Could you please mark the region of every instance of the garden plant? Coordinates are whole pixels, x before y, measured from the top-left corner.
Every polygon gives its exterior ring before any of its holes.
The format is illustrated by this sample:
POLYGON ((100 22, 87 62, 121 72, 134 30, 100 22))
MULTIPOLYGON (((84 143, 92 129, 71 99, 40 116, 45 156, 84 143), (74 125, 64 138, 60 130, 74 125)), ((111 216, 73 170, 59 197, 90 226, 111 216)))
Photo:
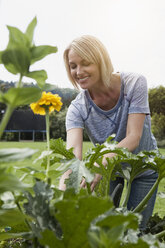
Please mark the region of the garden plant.
POLYGON ((21 160, 33 155, 37 150, 25 148, 0 149, 0 163, 4 165, 0 167, 0 247, 7 247, 66 248, 109 248, 133 248, 146 248, 165 247, 165 218, 161 219, 153 226, 151 221, 146 231, 142 233, 138 228, 141 218, 140 214, 162 179, 165 178, 165 156, 161 155, 158 151, 143 151, 136 155, 132 154, 126 149, 116 147, 113 137, 109 137, 102 145, 97 144, 94 148, 89 149, 82 161, 75 157, 72 148, 67 150, 64 142, 61 138, 54 140, 50 140, 49 133, 49 116, 52 111, 60 111, 62 104, 61 98, 57 94, 53 95, 48 89, 52 87, 45 83, 47 76, 45 70, 37 71, 30 71, 31 64, 43 58, 47 55, 56 52, 58 48, 51 46, 35 46, 33 43, 33 34, 37 21, 35 17, 27 28, 25 33, 14 27, 8 27, 9 31, 9 42, 6 50, 0 52, 0 61, 8 71, 14 74, 19 74, 19 80, 15 87, 4 93, 0 93, 0 102, 6 104, 6 111, 0 125, 0 138, 14 109, 19 106, 30 104, 31 108, 35 114, 42 114, 46 116, 47 142, 47 146, 38 158, 31 164, 24 165, 16 168, 13 162, 21 160), (129 196, 131 184, 135 176, 149 169, 151 169, 158 172, 158 178, 154 186, 138 206, 132 211, 127 211, 127 203, 129 196), (122 175, 127 183, 126 191, 124 197, 120 201, 121 191, 120 184, 111 197, 109 195, 109 181, 115 179, 119 174, 122 175), (58 190, 58 184, 60 176, 69 168, 73 170, 66 182, 66 192, 58 190), (24 88, 22 80, 23 76, 27 76, 36 80, 37 84, 36 88, 24 88), (102 175, 102 179, 93 192, 89 188, 96 172, 102 175), (107 159, 107 165, 105 168, 102 163, 103 156, 110 152, 116 153, 115 157, 111 159, 107 159), (87 187, 82 189, 80 185, 82 178, 85 178, 87 187), (40 168, 35 167, 35 161, 40 161, 40 168), (100 167, 95 167, 93 163, 97 163, 100 167), (20 177, 16 177, 16 169, 19 176, 20 177), (124 163, 129 165, 122 166, 124 163))

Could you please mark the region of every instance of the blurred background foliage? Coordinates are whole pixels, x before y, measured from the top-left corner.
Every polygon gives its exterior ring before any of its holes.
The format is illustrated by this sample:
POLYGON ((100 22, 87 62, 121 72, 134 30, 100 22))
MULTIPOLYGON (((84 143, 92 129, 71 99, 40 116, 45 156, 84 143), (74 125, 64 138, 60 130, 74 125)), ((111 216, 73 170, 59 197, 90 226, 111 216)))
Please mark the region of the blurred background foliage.
MULTIPOLYGON (((152 131, 157 140, 159 148, 160 147, 165 147, 165 87, 161 86, 149 89, 149 102, 151 114, 152 124, 152 131)), ((65 140, 66 139, 65 122, 65 118, 67 110, 72 100, 77 96, 78 92, 77 90, 69 88, 61 88, 57 86, 55 86, 53 90, 49 90, 54 94, 59 94, 59 96, 61 96, 63 104, 62 109, 59 113, 55 112, 51 114, 50 119, 50 128, 51 138, 56 138, 54 139, 61 137, 65 140)), ((0 81, 0 89, 2 92, 6 92, 9 88, 14 87, 15 83, 13 82, 5 82, 1 80, 0 81)), ((18 138, 18 134, 16 133, 6 133, 3 137, 4 139, 11 140, 17 140, 18 138)), ((3 114, 5 110, 5 105, 1 103, 0 104, 0 121, 1 119, 3 114)), ((36 84, 32 83, 25 83, 25 87, 37 87, 36 84)), ((22 106, 16 109, 21 109, 25 111, 30 109, 29 106, 22 106)), ((84 132, 84 141, 89 141, 88 137, 85 131, 84 132)), ((38 139, 40 139, 39 133, 38 135, 38 139)), ((42 140, 42 136, 41 134, 41 138, 42 140)))

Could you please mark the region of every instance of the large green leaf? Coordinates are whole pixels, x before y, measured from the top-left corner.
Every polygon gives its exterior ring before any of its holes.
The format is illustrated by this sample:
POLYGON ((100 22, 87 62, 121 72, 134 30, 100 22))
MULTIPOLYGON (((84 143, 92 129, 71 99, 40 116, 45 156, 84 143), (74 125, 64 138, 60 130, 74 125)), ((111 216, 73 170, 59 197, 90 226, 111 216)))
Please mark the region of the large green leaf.
POLYGON ((1 168, 0 171, 0 193, 2 193, 6 191, 22 190, 27 188, 29 186, 27 185, 26 185, 20 182, 16 177, 11 174, 7 173, 6 172, 5 170, 1 168))
POLYGON ((24 73, 28 72, 30 64, 30 53, 29 49, 30 47, 30 43, 26 35, 16 28, 15 27, 7 26, 9 31, 9 40, 8 44, 7 49, 2 52, 1 56, 1 60, 4 65, 8 71, 14 74, 21 73, 23 76, 24 74, 24 73))
POLYGON ((2 94, 1 93, 0 100, 0 101, 6 104, 11 104, 13 108, 14 107, 15 107, 23 105, 27 105, 33 102, 36 102, 41 96, 42 91, 38 88, 32 87, 28 87, 26 88, 10 88, 2 97, 2 94))
POLYGON ((30 223, 32 229, 34 233, 34 236, 40 236, 40 232, 45 230, 46 229, 50 229, 54 231, 58 237, 61 237, 61 229, 59 224, 57 220, 51 215, 50 210, 50 201, 52 200, 54 192, 50 187, 49 185, 41 181, 37 181, 35 185, 33 189, 34 189, 35 194, 33 197, 29 192, 25 192, 25 195, 28 201, 28 202, 24 204, 24 208, 25 208, 27 214, 32 217, 34 221, 30 223))
POLYGON ((29 40, 31 45, 32 45, 33 40, 33 36, 34 30, 37 24, 37 18, 36 17, 34 18, 33 19, 28 26, 25 33, 27 36, 29 40))
POLYGON ((26 75, 24 76, 29 77, 35 79, 39 87, 42 88, 44 85, 47 78, 47 74, 45 70, 41 70, 39 71, 33 71, 26 73, 26 75))
POLYGON ((41 233, 42 237, 42 238, 39 239, 40 243, 40 244, 44 245, 44 247, 54 248, 56 247, 61 248, 65 248, 68 246, 64 246, 66 245, 59 239, 58 239, 53 231, 47 229, 41 233))
POLYGON ((2 52, 1 59, 6 69, 10 72, 14 74, 16 74, 20 73, 23 75, 27 73, 29 69, 30 63, 30 53, 28 49, 20 44, 18 47, 18 45, 12 48, 13 49, 9 48, 2 52))
POLYGON ((96 198, 98 197, 90 196, 72 195, 72 194, 67 196, 67 191, 64 195, 64 199, 62 201, 58 201, 55 205, 55 207, 57 210, 57 214, 55 214, 56 218, 57 218, 61 225, 63 233, 63 239, 61 242, 65 243, 63 244, 65 245, 60 247, 71 247, 75 248, 82 247, 88 247, 87 244, 87 231, 90 226, 93 219, 102 214, 106 211, 113 207, 113 203, 111 202, 109 198, 102 199, 96 198))
POLYGON ((0 149, 0 162, 22 161, 23 160, 26 158, 30 157, 35 153, 38 151, 33 149, 27 148, 9 148, 7 149, 0 149))
POLYGON ((30 48, 30 43, 26 35, 17 28, 16 27, 8 26, 7 27, 9 31, 9 42, 7 48, 8 49, 13 49, 13 46, 15 49, 15 46, 23 46, 28 48, 29 46, 30 48))
POLYGON ((58 52, 57 51, 57 47, 45 45, 40 45, 42 46, 35 46, 31 48, 31 64, 35 63, 35 62, 40 60, 46 56, 50 54, 58 52))
POLYGON ((15 209, 1 209, 0 212, 0 224, 1 228, 3 228, 7 226, 13 226, 24 222, 25 221, 25 217, 19 210, 14 208, 15 209))
POLYGON ((50 54, 58 52, 57 51, 57 47, 47 45, 35 46, 32 44, 34 31, 37 21, 36 16, 30 23, 27 28, 25 33, 24 33, 17 28, 11 26, 7 26, 9 31, 9 41, 6 50, 0 52, 0 63, 3 63, 6 69, 10 72, 14 74, 21 74, 22 76, 26 76, 35 79, 41 89, 44 85, 47 78, 47 74, 44 70, 38 71, 29 72, 29 68, 31 64, 42 59, 46 56, 50 54))
POLYGON ((105 229, 101 228, 93 229, 95 230, 90 230, 88 233, 88 238, 90 245, 91 248, 106 248, 104 247, 111 248, 119 248, 121 243, 121 238, 124 230, 124 226, 123 225, 119 223, 119 225, 115 227, 110 229, 106 228, 105 229))
POLYGON ((116 248, 120 247, 120 245, 124 237, 127 232, 127 230, 131 228, 137 230, 138 226, 138 220, 137 215, 132 214, 128 212, 123 213, 119 213, 113 210, 109 210, 111 211, 107 211, 104 215, 99 216, 93 221, 93 225, 91 225, 91 227, 88 232, 89 241, 92 247, 112 247, 116 248))

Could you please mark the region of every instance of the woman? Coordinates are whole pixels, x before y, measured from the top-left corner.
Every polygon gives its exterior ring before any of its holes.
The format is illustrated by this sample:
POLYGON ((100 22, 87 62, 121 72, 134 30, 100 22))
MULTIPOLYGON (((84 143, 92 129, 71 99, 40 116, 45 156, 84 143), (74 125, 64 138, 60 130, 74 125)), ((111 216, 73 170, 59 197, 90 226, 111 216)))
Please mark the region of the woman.
MULTIPOLYGON (((72 41, 68 48, 64 51, 64 60, 69 79, 76 88, 82 89, 76 98, 71 104, 68 110, 66 118, 67 140, 67 149, 73 147, 75 156, 81 160, 82 158, 83 130, 85 128, 91 141, 95 144, 104 142, 106 138, 115 133, 115 140, 118 141, 117 147, 123 147, 136 154, 143 150, 150 150, 157 149, 156 141, 151 132, 150 111, 149 109, 147 83, 144 76, 133 73, 114 73, 112 64, 106 48, 99 40, 92 36, 83 36, 72 41)), ((135 208, 144 197, 152 186, 157 178, 157 174, 150 170, 137 177, 133 182, 128 203, 128 209, 135 208)), ((143 220, 141 224, 141 229, 145 229, 148 220, 152 213, 156 196, 156 191, 143 213, 143 220)), ((60 189, 65 190, 64 181, 72 171, 68 170, 62 177, 60 181, 60 189)), ((111 187, 112 193, 114 189, 119 182, 123 183, 123 178, 117 178, 116 181, 111 182, 111 187)), ((97 174, 91 184, 91 191, 95 186, 99 181, 101 176, 97 174)), ((110 153, 105 157, 112 157, 115 155, 110 153)), ((103 163, 106 167, 106 159, 104 156, 103 163)), ((83 187, 85 183, 84 180, 81 185, 83 187)))

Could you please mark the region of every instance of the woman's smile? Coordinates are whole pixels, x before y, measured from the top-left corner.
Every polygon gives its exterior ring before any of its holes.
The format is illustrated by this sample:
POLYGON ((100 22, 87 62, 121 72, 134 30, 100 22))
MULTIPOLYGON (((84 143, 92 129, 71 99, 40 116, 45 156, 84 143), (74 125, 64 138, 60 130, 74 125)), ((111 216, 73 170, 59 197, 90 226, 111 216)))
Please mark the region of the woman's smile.
POLYGON ((97 65, 88 61, 87 61, 81 57, 72 49, 71 49, 68 54, 69 65, 70 67, 70 72, 73 79, 78 83, 81 88, 86 89, 91 89, 94 87, 92 86, 96 86, 100 85, 101 82, 100 73, 99 69, 97 65))

